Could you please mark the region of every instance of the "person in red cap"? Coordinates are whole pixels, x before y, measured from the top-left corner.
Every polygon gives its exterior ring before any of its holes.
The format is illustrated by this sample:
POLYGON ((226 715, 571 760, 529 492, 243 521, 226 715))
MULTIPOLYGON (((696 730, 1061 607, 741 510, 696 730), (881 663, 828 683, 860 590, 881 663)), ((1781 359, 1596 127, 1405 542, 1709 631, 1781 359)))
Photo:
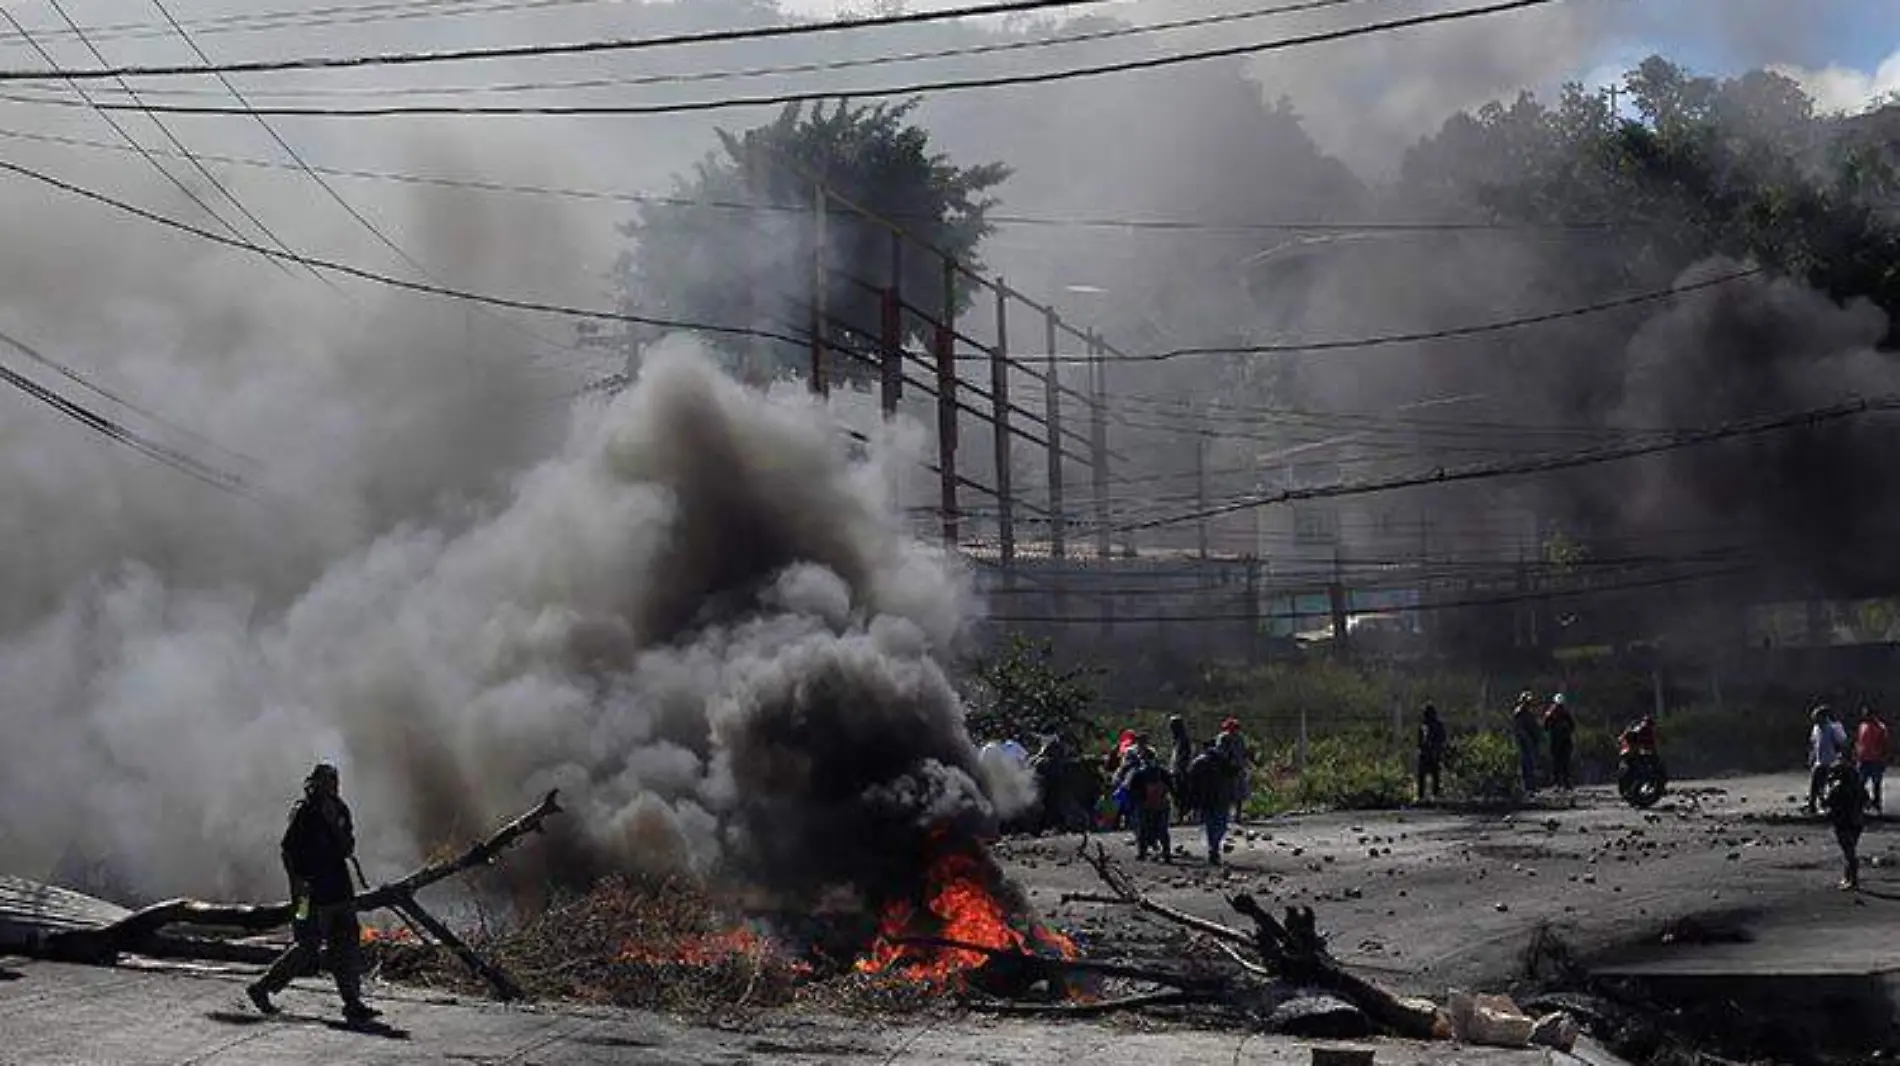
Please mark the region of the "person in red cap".
POLYGON ((1245 802, 1249 794, 1249 760, 1246 742, 1241 733, 1239 719, 1229 716, 1221 723, 1219 735, 1216 739, 1216 747, 1232 766, 1234 775, 1232 798, 1235 821, 1239 820, 1243 812, 1245 802))

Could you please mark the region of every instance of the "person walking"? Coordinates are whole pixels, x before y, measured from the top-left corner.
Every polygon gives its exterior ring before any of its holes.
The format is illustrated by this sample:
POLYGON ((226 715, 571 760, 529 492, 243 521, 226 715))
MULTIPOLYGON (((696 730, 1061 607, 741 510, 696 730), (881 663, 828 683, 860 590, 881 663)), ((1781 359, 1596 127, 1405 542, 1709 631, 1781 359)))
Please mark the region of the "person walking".
POLYGON ((1540 742, 1538 717, 1534 707, 1535 698, 1530 691, 1520 693, 1512 715, 1513 732, 1518 750, 1523 788, 1526 794, 1534 793, 1537 788, 1537 765, 1540 742))
POLYGON ((1543 715, 1542 726, 1549 739, 1553 787, 1567 791, 1573 789, 1572 768, 1576 722, 1566 703, 1565 693, 1555 693, 1543 715))
POLYGON ((1448 743, 1447 733, 1435 705, 1428 702, 1424 707, 1418 732, 1417 793, 1420 803, 1426 799, 1427 784, 1429 779, 1431 799, 1437 800, 1440 796, 1442 766, 1448 743))
POLYGON ((1868 793, 1868 809, 1874 813, 1881 813, 1884 771, 1891 754, 1891 737, 1887 725, 1870 706, 1863 706, 1855 744, 1855 755, 1864 791, 1868 793))
POLYGON ((1860 775, 1851 754, 1843 747, 1838 753, 1836 762, 1829 767, 1825 776, 1825 808, 1828 819, 1832 823, 1844 862, 1843 877, 1838 887, 1845 891, 1858 890, 1858 844, 1865 826, 1867 795, 1862 786, 1860 775))
POLYGON ((1820 813, 1824 810, 1823 797, 1829 774, 1840 758, 1846 746, 1845 730, 1836 719, 1830 706, 1820 703, 1810 713, 1811 726, 1809 740, 1810 790, 1803 811, 1809 814, 1820 813))
POLYGON ((1207 844, 1209 866, 1221 866, 1224 837, 1229 826, 1229 814, 1235 803, 1234 797, 1241 773, 1224 747, 1216 740, 1209 742, 1190 764, 1188 789, 1198 807, 1207 844))
POLYGON ((269 997, 283 990, 295 976, 314 971, 322 953, 336 982, 346 1020, 357 1025, 380 1015, 361 998, 360 923, 351 903, 354 894, 348 868, 356 850, 352 814, 340 795, 340 774, 334 765, 320 762, 306 778, 303 796, 294 806, 279 849, 291 889, 294 943, 246 993, 261 1013, 276 1014, 278 1009, 269 997))
POLYGON ((1195 807, 1187 789, 1188 771, 1195 753, 1185 719, 1178 713, 1168 719, 1171 743, 1169 768, 1175 789, 1175 816, 1177 820, 1187 821, 1195 807))

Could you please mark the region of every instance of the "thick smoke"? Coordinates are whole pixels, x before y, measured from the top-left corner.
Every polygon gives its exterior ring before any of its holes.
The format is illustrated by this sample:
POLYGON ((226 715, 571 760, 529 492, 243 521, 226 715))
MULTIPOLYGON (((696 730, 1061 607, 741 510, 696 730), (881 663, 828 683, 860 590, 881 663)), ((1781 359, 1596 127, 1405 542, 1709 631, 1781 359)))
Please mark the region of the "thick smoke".
POLYGON ((461 528, 415 522, 337 561, 283 611, 261 610, 248 595, 171 588, 148 568, 129 563, 72 595, 57 614, 0 649, 0 690, 8 694, 11 737, 0 758, 0 819, 13 837, 103 846, 142 893, 270 891, 281 811, 312 759, 340 761, 374 862, 396 865, 455 835, 467 836, 549 787, 563 787, 575 812, 565 854, 617 867, 737 868, 784 892, 866 880, 938 823, 983 829, 995 816, 944 667, 969 606, 960 572, 943 554, 908 537, 884 496, 880 468, 846 460, 827 412, 801 398, 768 400, 720 376, 688 351, 661 351, 633 390, 581 416, 561 453, 524 474, 504 504, 461 528))

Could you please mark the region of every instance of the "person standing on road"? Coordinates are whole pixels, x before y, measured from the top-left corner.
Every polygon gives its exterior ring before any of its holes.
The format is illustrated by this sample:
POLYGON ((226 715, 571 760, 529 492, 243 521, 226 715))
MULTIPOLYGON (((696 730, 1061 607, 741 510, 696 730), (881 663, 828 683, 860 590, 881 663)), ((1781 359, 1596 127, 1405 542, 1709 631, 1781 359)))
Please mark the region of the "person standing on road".
POLYGON ((247 992, 254 1005, 265 1014, 278 1013, 269 996, 283 990, 295 976, 313 971, 324 953, 342 999, 345 1019, 358 1025, 380 1015, 361 999, 360 924, 351 904, 354 894, 347 866, 355 851, 352 815, 341 797, 339 773, 334 765, 320 762, 306 778, 303 798, 295 804, 279 848, 291 889, 294 943, 247 992))
POLYGON ((1574 787, 1572 776, 1572 760, 1576 722, 1565 702, 1565 695, 1560 692, 1555 694, 1543 714, 1542 725, 1549 738, 1553 788, 1568 791, 1574 787))
POLYGON ((1825 805, 1828 819, 1832 823, 1844 861, 1844 875, 1838 887, 1847 891, 1857 890, 1859 865, 1857 849, 1865 824, 1867 796, 1863 788, 1858 770, 1849 752, 1843 747, 1825 777, 1825 805))
POLYGON ((1428 702, 1424 707, 1418 735, 1417 793, 1420 803, 1426 799, 1427 782, 1429 778, 1431 799, 1437 800, 1440 796, 1442 766, 1448 743, 1447 733, 1435 705, 1428 702))
POLYGON ((1188 791, 1198 806, 1207 843, 1209 866, 1220 866, 1224 838, 1229 825, 1229 813, 1235 802, 1234 797, 1240 777, 1240 769, 1218 741, 1210 741, 1189 766, 1188 791))
POLYGON ((1881 812, 1884 771, 1891 754, 1891 738, 1887 725, 1870 706, 1863 706, 1855 744, 1855 753, 1863 789, 1868 793, 1868 810, 1877 814, 1881 812))
POLYGON ((1513 729, 1520 760, 1520 771, 1525 794, 1535 793, 1537 786, 1537 767, 1540 742, 1538 717, 1534 706, 1535 698, 1531 692, 1526 691, 1519 694, 1516 706, 1512 714, 1513 729))
POLYGON ((1137 861, 1145 860, 1151 850, 1158 849, 1161 862, 1172 863, 1172 851, 1170 832, 1170 794, 1172 787, 1171 775, 1150 750, 1144 745, 1136 750, 1138 764, 1128 780, 1128 789, 1135 805, 1137 839, 1137 861))
POLYGON ((1187 790, 1188 771, 1195 752, 1185 720, 1180 714, 1170 716, 1168 723, 1171 738, 1170 771, 1176 792, 1175 797, 1175 816, 1178 820, 1186 821, 1196 806, 1187 790))
POLYGON ((1811 814, 1823 811, 1823 794, 1829 774, 1847 747, 1845 732, 1828 705, 1820 703, 1811 712, 1811 720, 1809 761, 1811 770, 1810 790, 1804 812, 1811 814))
POLYGON ((1250 764, 1248 748, 1237 718, 1229 717, 1222 722, 1216 744, 1230 765, 1231 775, 1228 804, 1232 809, 1232 818, 1237 821, 1242 817, 1244 805, 1250 792, 1249 768, 1250 764))

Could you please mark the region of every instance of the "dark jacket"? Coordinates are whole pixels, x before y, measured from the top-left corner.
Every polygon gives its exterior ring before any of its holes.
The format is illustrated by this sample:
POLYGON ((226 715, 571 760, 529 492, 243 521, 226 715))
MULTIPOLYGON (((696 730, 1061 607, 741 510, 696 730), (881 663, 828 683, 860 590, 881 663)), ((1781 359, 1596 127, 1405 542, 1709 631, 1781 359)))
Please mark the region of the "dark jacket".
POLYGON ((1151 761, 1139 767, 1130 777, 1127 786, 1137 810, 1164 811, 1168 809, 1172 783, 1169 771, 1157 761, 1151 761))
POLYGON ((1437 761, 1444 755, 1448 742, 1447 735, 1442 719, 1435 717, 1422 719, 1419 727, 1418 748, 1420 755, 1430 761, 1437 761))
POLYGON ((350 899, 354 894, 347 864, 355 849, 352 816, 346 804, 339 798, 324 803, 307 795, 294 806, 280 847, 285 870, 293 882, 306 882, 309 886, 311 903, 319 905, 338 903, 350 899))
POLYGON ((1207 812, 1221 812, 1232 806, 1236 793, 1238 768, 1226 754, 1216 748, 1205 749, 1195 757, 1189 768, 1187 793, 1196 807, 1207 812))
POLYGON ((1865 810, 1868 797, 1856 768, 1844 762, 1829 768, 1823 795, 1825 808, 1829 821, 1839 828, 1859 828, 1865 825, 1865 810))

